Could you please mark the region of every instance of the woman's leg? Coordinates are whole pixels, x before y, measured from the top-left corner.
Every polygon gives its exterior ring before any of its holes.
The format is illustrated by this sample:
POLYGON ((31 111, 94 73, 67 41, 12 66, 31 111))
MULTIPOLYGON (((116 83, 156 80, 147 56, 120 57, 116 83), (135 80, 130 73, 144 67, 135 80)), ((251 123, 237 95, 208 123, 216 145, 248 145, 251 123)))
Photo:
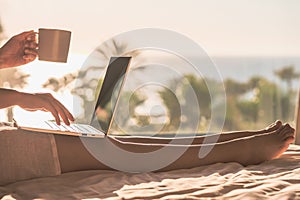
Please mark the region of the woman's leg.
MULTIPOLYGON (((58 155, 61 169, 62 173, 74 171, 87 170, 100 169, 104 169, 104 170, 108 169, 111 170, 111 169, 100 162, 90 154, 84 145, 79 137, 63 135, 54 135, 57 148, 58 155)), ((98 140, 100 139, 92 138, 90 139, 94 140, 98 140)))
POLYGON ((202 136, 195 136, 191 142, 191 137, 166 138, 158 137, 146 137, 124 136, 120 136, 122 137, 115 136, 116 139, 123 142, 141 143, 154 144, 167 144, 171 142, 171 140, 173 144, 182 144, 180 145, 189 144, 195 145, 200 144, 202 144, 206 137, 207 141, 213 140, 217 142, 222 142, 229 141, 234 139, 247 137, 270 132, 276 130, 282 126, 282 122, 280 121, 276 121, 264 129, 259 130, 255 131, 240 131, 226 132, 219 134, 214 134, 202 136))
MULTIPOLYGON (((178 148, 187 148, 187 149, 180 158, 162 170, 166 170, 188 168, 220 162, 237 162, 244 165, 256 164, 278 157, 287 149, 289 144, 294 140, 294 129, 287 125, 285 125, 272 132, 241 138, 215 144, 205 145, 193 145, 189 146, 183 145, 147 144, 124 142, 109 137, 100 139, 90 138, 92 140, 97 143, 101 144, 101 140, 109 140, 120 148, 126 151, 138 153, 148 152, 152 152, 164 147, 172 149, 177 152, 178 148), (198 155, 199 149, 205 147, 213 147, 209 154, 205 157, 200 159, 198 155)), ((62 172, 67 172, 71 171, 95 169, 111 169, 103 164, 92 156, 85 148, 78 137, 64 136, 57 135, 55 138, 57 145, 59 158, 61 166, 62 172)), ((160 155, 162 160, 163 158, 168 155, 160 155)), ((105 152, 109 155, 109 151, 105 152)), ((99 147, 101 151, 101 145, 99 147)))
MULTIPOLYGON (((243 165, 251 165, 256 164, 279 157, 288 147, 290 143, 292 143, 294 139, 294 129, 287 124, 272 132, 233 140, 209 145, 195 145, 189 146, 182 156, 170 165, 160 170, 161 171, 194 167, 216 163, 237 162, 243 165), (210 147, 212 145, 213 149, 203 159, 198 157, 200 148, 210 147)), ((164 145, 147 145, 139 144, 121 143, 115 140, 115 144, 121 148, 128 151, 132 151, 137 153, 154 151, 163 146, 164 145)), ((167 148, 173 148, 175 153, 177 148, 186 148, 186 146, 171 145, 167 148)), ((160 155, 162 160, 163 158, 168 155, 160 155)))

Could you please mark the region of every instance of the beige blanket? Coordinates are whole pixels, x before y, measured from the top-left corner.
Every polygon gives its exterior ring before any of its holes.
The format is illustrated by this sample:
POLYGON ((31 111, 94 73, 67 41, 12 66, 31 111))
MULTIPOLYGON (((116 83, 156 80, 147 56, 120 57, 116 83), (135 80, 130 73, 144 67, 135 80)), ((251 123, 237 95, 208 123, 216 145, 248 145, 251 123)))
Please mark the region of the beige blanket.
POLYGON ((245 199, 246 196, 250 199, 296 199, 300 198, 300 146, 292 146, 281 158, 263 163, 259 165, 244 167, 236 163, 221 163, 189 169, 157 173, 130 174, 121 172, 99 170, 68 173, 58 176, 35 179, 16 183, 0 187, 0 196, 3 199, 110 199, 199 199, 203 198, 224 199, 245 199))

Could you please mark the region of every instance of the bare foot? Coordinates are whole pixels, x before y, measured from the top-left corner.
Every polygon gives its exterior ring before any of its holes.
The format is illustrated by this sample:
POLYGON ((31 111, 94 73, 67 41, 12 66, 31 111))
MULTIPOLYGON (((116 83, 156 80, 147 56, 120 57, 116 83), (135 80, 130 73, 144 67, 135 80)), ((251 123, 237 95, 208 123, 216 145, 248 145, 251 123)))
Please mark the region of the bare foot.
POLYGON ((278 131, 270 135, 272 136, 275 134, 277 138, 273 138, 275 143, 275 140, 277 140, 278 144, 274 143, 275 146, 278 145, 278 151, 273 152, 273 156, 270 158, 273 159, 280 157, 288 148, 290 144, 294 142, 295 136, 295 129, 290 126, 289 124, 284 124, 283 127, 282 131, 278 131))
POLYGON ((294 140, 294 129, 288 124, 283 125, 273 132, 255 136, 253 138, 249 138, 249 140, 244 140, 245 150, 243 154, 244 158, 240 159, 240 163, 244 165, 258 164, 265 161, 274 159, 279 157, 282 153, 286 151, 288 147, 294 140))

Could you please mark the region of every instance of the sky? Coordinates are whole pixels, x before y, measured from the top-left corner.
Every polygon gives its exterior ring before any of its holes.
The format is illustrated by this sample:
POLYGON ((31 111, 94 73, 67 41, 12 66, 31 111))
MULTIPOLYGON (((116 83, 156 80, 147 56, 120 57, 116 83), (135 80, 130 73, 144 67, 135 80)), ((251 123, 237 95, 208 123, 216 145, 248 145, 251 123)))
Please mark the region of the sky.
POLYGON ((0 0, 0 18, 5 30, 5 34, 9 36, 27 30, 36 30, 42 27, 72 30, 71 53, 88 54, 104 41, 120 33, 141 28, 161 28, 175 31, 188 37, 203 47, 210 56, 238 55, 246 56, 300 56, 300 1, 294 0, 228 0, 224 1, 212 0, 187 0, 183 1, 169 0, 129 0, 125 1, 121 0, 87 0, 83 1, 65 0, 53 0, 49 1, 33 0, 0 0))

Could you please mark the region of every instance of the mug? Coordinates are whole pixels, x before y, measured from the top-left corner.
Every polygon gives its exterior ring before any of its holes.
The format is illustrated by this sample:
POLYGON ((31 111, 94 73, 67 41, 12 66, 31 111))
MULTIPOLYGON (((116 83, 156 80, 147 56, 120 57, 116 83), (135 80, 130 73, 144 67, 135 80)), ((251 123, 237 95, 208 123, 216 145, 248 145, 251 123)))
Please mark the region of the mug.
POLYGON ((66 63, 67 61, 70 43, 71 37, 71 32, 66 30, 54 29, 40 28, 38 32, 38 59, 44 61, 58 62, 62 62, 66 63))

